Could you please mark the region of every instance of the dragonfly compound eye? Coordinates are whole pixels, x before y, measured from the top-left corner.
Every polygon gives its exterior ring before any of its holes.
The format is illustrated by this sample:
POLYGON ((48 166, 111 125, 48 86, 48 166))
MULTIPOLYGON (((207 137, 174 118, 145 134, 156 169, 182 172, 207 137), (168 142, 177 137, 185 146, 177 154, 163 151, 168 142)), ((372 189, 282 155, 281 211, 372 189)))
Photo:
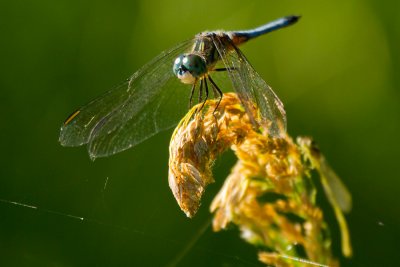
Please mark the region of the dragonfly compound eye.
POLYGON ((190 84, 194 83, 197 78, 199 78, 205 74, 207 70, 206 64, 203 58, 195 54, 183 54, 176 58, 174 63, 173 70, 174 73, 183 83, 190 84))

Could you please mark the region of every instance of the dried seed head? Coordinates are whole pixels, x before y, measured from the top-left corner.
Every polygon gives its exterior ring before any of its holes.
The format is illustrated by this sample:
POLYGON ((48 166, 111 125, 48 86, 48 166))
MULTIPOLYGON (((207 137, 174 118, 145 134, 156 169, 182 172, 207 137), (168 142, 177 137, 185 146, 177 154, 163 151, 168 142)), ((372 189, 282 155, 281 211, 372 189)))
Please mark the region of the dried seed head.
POLYGON ((235 143, 242 142, 250 131, 252 127, 238 99, 235 94, 225 94, 217 109, 215 109, 217 102, 212 100, 207 102, 201 111, 196 112, 200 105, 195 106, 183 119, 175 130, 170 143, 169 176, 169 185, 181 209, 185 212, 188 217, 192 217, 197 211, 200 204, 200 200, 206 186, 210 183, 214 181, 211 170, 212 164, 215 158, 235 143))
MULTIPOLYGON (((217 102, 212 100, 207 102, 201 111, 196 111, 199 106, 193 108, 180 123, 174 132, 170 145, 169 176, 169 185, 180 207, 188 217, 194 216, 200 205, 200 200, 206 186, 214 181, 211 170, 213 161, 226 149, 231 148, 238 157, 238 161, 227 178, 222 188, 213 201, 210 209, 214 214, 213 227, 216 232, 225 228, 232 222, 238 226, 244 239, 251 243, 269 248, 270 252, 260 252, 259 259, 265 263, 280 266, 298 266, 291 263, 294 258, 299 258, 298 249, 305 251, 307 258, 304 262, 311 261, 332 266, 338 265, 331 255, 330 242, 327 226, 323 219, 323 214, 315 201, 316 190, 310 177, 310 169, 316 168, 324 177, 323 167, 327 165, 319 151, 313 158, 307 146, 309 139, 301 137, 298 145, 287 135, 275 139, 268 134, 268 126, 255 129, 246 112, 241 106, 239 98, 233 93, 225 94, 218 108, 216 109, 217 102)), ((344 255, 351 255, 351 249, 344 217, 333 198, 334 192, 329 191, 328 197, 331 201, 343 231, 344 255)), ((252 117, 257 119, 258 109, 254 108, 252 117)))

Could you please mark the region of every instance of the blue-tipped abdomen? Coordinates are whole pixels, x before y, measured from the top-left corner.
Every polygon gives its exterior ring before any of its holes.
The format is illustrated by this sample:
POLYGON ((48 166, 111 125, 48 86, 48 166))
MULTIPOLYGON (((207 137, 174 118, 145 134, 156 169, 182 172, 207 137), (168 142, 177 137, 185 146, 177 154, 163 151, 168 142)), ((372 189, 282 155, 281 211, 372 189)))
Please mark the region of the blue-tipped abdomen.
POLYGON ((233 31, 229 32, 230 38, 238 43, 235 44, 239 44, 248 41, 248 40, 259 36, 270 32, 284 27, 289 26, 297 22, 300 17, 301 16, 297 16, 293 15, 292 16, 288 16, 281 18, 278 19, 256 28, 255 29, 239 31, 233 31))

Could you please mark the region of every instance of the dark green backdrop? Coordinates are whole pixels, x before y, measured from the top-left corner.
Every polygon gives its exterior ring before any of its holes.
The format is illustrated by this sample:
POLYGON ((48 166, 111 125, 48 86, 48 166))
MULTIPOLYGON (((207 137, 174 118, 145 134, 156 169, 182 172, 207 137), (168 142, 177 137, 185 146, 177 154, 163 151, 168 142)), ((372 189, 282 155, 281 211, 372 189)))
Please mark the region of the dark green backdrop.
MULTIPOLYGON (((210 186, 198 215, 193 219, 187 219, 179 209, 168 187, 167 179, 168 145, 171 131, 164 132, 130 150, 109 158, 90 161, 84 148, 62 148, 58 142, 59 128, 65 117, 77 107, 119 83, 163 50, 203 30, 225 29, 229 30, 250 28, 284 15, 301 14, 302 20, 294 26, 258 39, 244 46, 243 50, 256 69, 274 89, 286 105, 289 133, 294 136, 307 134, 315 138, 337 172, 348 186, 353 195, 354 209, 348 217, 355 255, 352 260, 343 260, 344 266, 395 266, 399 263, 400 213, 399 147, 400 21, 398 1, 288 1, 208 1, 133 1, 125 0, 103 1, 38 1, 4 1, 0 2, 0 107, 1 113, 0 214, 0 266, 162 266, 178 262, 178 266, 257 266, 256 250, 242 241, 235 230, 214 234, 207 225, 210 219, 208 207, 234 162, 234 156, 229 153, 215 164, 216 184, 210 186), (35 206, 37 209, 17 205, 12 202, 35 206), (83 221, 72 216, 83 217, 83 221)), ((335 253, 338 253, 338 232, 329 207, 326 212, 333 231, 335 253)))

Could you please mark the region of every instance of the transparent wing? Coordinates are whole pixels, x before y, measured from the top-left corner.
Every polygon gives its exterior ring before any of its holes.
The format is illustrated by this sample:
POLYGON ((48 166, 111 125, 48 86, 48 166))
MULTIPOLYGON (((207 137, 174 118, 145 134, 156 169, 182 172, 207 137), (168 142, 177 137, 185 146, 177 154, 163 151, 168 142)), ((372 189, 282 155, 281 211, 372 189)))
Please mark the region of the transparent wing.
POLYGON ((61 129, 59 141, 63 146, 79 146, 88 143, 88 152, 92 158, 108 156, 129 148, 143 141, 162 130, 167 129, 175 125, 187 110, 190 89, 179 81, 172 72, 173 61, 178 55, 191 48, 193 39, 182 43, 169 50, 164 52, 136 72, 124 83, 92 101, 75 112, 67 119, 61 129))
POLYGON ((323 186, 328 199, 333 204, 336 202, 340 209, 344 212, 350 212, 352 205, 352 201, 351 194, 343 183, 337 175, 329 165, 323 156, 320 156, 319 162, 320 168, 319 168, 323 186))
POLYGON ((349 212, 352 207, 352 202, 351 195, 345 186, 336 174, 331 168, 327 162, 322 154, 314 155, 315 165, 320 174, 321 179, 321 183, 323 187, 328 200, 331 204, 335 213, 341 232, 342 247, 342 251, 344 255, 348 257, 352 255, 352 249, 351 245, 349 232, 348 228, 347 223, 342 212, 349 212))
POLYGON ((227 44, 223 42, 230 42, 228 40, 213 36, 213 41, 222 60, 225 66, 228 70, 228 74, 235 90, 238 94, 244 107, 254 123, 256 123, 267 126, 271 135, 277 137, 283 136, 286 131, 286 115, 283 104, 274 92, 254 69, 240 50, 231 42, 227 44), (259 120, 253 117, 251 112, 253 103, 257 104, 261 117, 259 120))
POLYGON ((347 223, 342 212, 350 212, 352 205, 351 195, 345 186, 329 165, 317 146, 311 138, 307 137, 298 137, 297 142, 306 160, 310 160, 311 167, 316 169, 320 176, 322 185, 328 200, 332 206, 341 231, 342 249, 343 254, 348 257, 352 255, 352 251, 349 233, 347 223))
POLYGON ((351 210, 352 205, 352 201, 351 194, 343 183, 330 166, 324 156, 320 151, 316 143, 309 137, 298 137, 297 142, 299 145, 305 158, 311 162, 312 167, 317 170, 321 178, 321 182, 324 189, 326 195, 330 203, 334 206, 338 206, 342 211, 347 212, 351 210))

